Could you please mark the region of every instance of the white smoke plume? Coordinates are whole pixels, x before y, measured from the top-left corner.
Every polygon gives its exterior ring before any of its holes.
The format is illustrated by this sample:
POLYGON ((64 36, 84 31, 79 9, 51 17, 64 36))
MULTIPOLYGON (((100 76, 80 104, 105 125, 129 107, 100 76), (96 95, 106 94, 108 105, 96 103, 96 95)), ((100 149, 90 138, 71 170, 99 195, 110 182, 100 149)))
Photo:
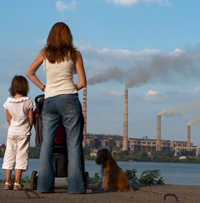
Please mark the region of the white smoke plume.
POLYGON ((158 115, 165 116, 173 116, 177 115, 181 116, 187 114, 187 113, 192 111, 199 112, 200 110, 200 102, 196 102, 196 103, 183 104, 179 106, 176 108, 168 108, 170 109, 160 111, 158 115))
MULTIPOLYGON (((186 79, 195 78, 200 79, 200 46, 197 46, 196 48, 184 51, 177 49, 172 52, 166 54, 158 53, 154 54, 148 64, 148 62, 141 64, 137 63, 133 64, 128 67, 120 68, 116 65, 112 68, 102 73, 100 73, 88 79, 88 84, 95 85, 93 84, 106 82, 110 80, 115 80, 121 83, 125 83, 128 88, 134 87, 136 86, 140 86, 147 83, 154 83, 158 82, 167 83, 174 81, 178 82, 178 79, 183 78, 188 78, 186 79)), ((117 57, 116 60, 117 62, 117 57)))
POLYGON ((192 125, 193 126, 197 125, 200 121, 200 116, 198 117, 196 117, 191 120, 188 124, 190 127, 192 125))
POLYGON ((162 115, 167 116, 173 116, 179 114, 179 111, 175 109, 172 108, 167 110, 162 110, 161 113, 160 111, 158 115, 164 116, 162 115))

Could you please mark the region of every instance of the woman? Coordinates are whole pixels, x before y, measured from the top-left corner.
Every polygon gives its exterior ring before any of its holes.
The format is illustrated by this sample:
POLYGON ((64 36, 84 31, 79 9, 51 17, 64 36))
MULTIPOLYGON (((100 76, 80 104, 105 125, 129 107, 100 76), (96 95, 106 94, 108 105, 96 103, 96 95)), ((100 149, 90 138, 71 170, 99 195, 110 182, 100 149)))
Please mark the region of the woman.
POLYGON ((81 105, 78 96, 78 90, 79 90, 86 86, 86 77, 82 58, 80 52, 73 46, 73 38, 70 29, 65 23, 60 22, 53 25, 48 36, 46 46, 39 54, 28 70, 27 73, 27 77, 37 86, 43 91, 45 92, 45 99, 42 112, 43 130, 43 141, 40 156, 38 183, 38 190, 42 192, 54 192, 54 180, 53 159, 54 141, 56 130, 61 118, 65 128, 67 136, 68 160, 68 193, 89 193, 91 192, 84 187, 82 173, 82 167, 81 163, 82 153, 81 147, 82 143, 81 120, 81 105), (41 65, 44 62, 46 70, 46 86, 38 79, 35 73, 41 65), (78 77, 78 83, 75 85, 73 81, 73 75, 76 70, 78 77))

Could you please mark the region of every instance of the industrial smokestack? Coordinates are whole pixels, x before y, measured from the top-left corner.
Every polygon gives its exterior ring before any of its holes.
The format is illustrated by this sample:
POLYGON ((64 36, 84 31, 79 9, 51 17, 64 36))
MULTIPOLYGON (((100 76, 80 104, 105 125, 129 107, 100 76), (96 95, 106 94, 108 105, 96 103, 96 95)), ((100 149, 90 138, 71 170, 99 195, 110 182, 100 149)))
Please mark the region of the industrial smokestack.
POLYGON ((84 119, 84 124, 83 133, 84 137, 83 142, 83 147, 87 146, 86 145, 86 136, 87 122, 87 87, 84 87, 83 92, 83 100, 82 111, 84 119))
POLYGON ((190 147, 190 143, 191 143, 190 139, 190 135, 191 127, 189 124, 187 127, 187 147, 190 147))
POLYGON ((161 149, 161 115, 157 115, 157 131, 156 146, 156 151, 160 151, 161 149))
POLYGON ((125 95, 124 106, 124 119, 123 134, 123 151, 128 150, 128 90, 126 87, 125 91, 125 95))

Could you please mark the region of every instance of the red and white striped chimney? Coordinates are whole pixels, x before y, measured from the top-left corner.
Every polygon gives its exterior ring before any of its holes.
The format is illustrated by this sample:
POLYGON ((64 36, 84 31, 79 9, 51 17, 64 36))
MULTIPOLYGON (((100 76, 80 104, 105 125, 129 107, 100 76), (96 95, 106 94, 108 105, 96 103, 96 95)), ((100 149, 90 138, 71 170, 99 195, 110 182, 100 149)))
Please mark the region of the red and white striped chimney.
POLYGON ((125 95, 124 106, 124 119, 123 134, 123 151, 128 150, 128 90, 126 87, 125 91, 125 95))
POLYGON ((191 142, 190 138, 192 137, 190 136, 191 130, 191 126, 189 124, 187 127, 187 147, 190 147, 191 142))
POLYGON ((86 136, 87 122, 87 87, 84 87, 83 92, 83 98, 82 111, 84 119, 84 123, 83 134, 84 135, 83 144, 82 144, 84 148, 86 145, 86 136))
POLYGON ((156 151, 160 151, 161 149, 161 115, 157 115, 157 132, 156 147, 156 151))

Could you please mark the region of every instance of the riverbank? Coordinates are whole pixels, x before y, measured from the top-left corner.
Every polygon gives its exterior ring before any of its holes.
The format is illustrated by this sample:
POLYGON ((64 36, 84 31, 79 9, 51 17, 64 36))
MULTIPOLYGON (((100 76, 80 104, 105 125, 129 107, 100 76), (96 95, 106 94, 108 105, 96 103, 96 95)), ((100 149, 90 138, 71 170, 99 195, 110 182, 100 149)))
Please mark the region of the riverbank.
MULTIPOLYGON (((175 197, 173 196, 167 196, 165 201, 164 196, 169 193, 169 194, 173 193, 178 198, 179 202, 184 203, 200 203, 200 186, 166 185, 147 186, 139 185, 131 185, 135 192, 104 192, 96 185, 89 185, 93 192, 92 194, 67 194, 67 186, 62 183, 56 183, 55 193, 48 194, 42 193, 42 194, 35 191, 39 196, 38 199, 32 192, 28 192, 31 198, 30 200, 24 191, 15 191, 11 190, 7 191, 3 189, 5 184, 1 183, 0 186, 0 202, 5 203, 41 203, 62 203, 66 202, 75 203, 114 203, 112 202, 119 203, 131 203, 135 202, 140 203, 147 203, 176 202, 175 197)), ((29 188, 29 184, 25 184, 26 187, 29 188)))
MULTIPOLYGON (((118 165, 125 171, 125 170, 129 170, 136 169, 137 171, 137 178, 140 178, 141 173, 146 170, 160 170, 161 175, 165 183, 165 184, 178 185, 200 185, 200 164, 182 163, 176 163, 144 162, 123 162, 117 161, 118 165)), ((101 174, 101 170, 99 165, 98 165, 93 161, 87 161, 86 159, 85 164, 85 171, 89 172, 89 177, 92 178, 94 177, 95 173, 99 173, 99 175, 101 174)), ((22 176, 24 177, 28 176, 30 180, 32 171, 38 171, 39 163, 39 159, 29 159, 29 166, 28 171, 24 172, 22 176)), ((1 167, 0 170, 0 180, 5 180, 5 169, 4 171, 1 167)), ((0 158, 0 165, 2 165, 3 160, 4 159, 0 158)), ((15 175, 15 172, 13 172, 13 175, 15 175)))

